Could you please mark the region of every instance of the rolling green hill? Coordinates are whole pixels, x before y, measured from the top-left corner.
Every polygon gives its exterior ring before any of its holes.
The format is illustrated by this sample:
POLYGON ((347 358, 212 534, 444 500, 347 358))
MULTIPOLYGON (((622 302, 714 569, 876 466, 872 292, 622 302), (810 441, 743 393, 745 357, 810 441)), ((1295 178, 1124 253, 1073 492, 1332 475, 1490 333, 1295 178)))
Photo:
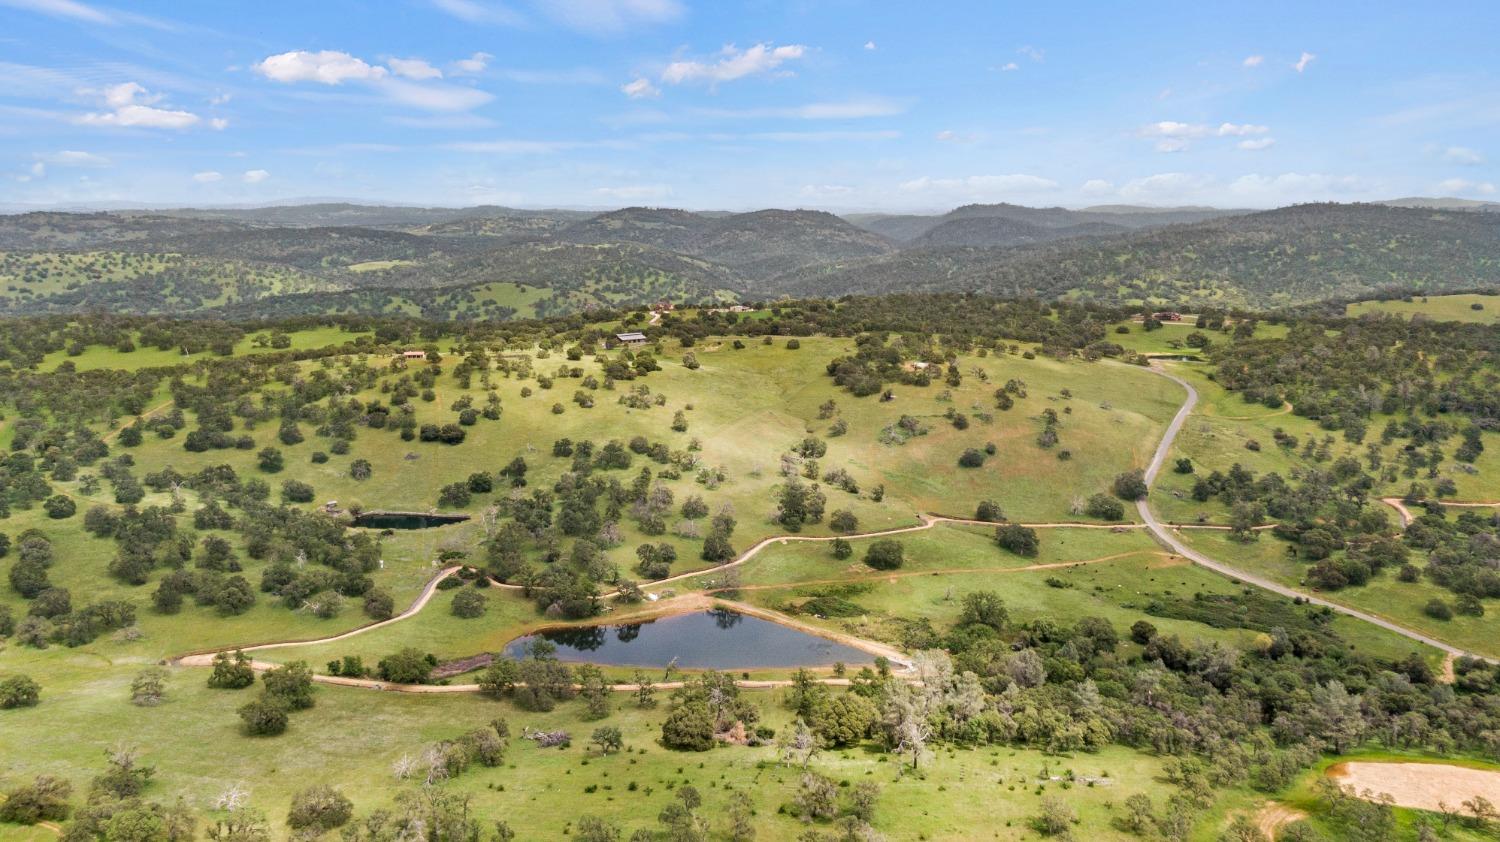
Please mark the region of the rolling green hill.
POLYGON ((1152 302, 1266 308, 1359 294, 1392 287, 1437 291, 1478 287, 1500 279, 1500 222, 1488 214, 1364 205, 1312 204, 1144 231, 1112 238, 1066 241, 1009 249, 955 248, 920 249, 836 267, 815 267, 782 275, 760 290, 759 294, 828 295, 890 291, 979 291, 1012 296, 1067 297, 1122 303, 1152 302))

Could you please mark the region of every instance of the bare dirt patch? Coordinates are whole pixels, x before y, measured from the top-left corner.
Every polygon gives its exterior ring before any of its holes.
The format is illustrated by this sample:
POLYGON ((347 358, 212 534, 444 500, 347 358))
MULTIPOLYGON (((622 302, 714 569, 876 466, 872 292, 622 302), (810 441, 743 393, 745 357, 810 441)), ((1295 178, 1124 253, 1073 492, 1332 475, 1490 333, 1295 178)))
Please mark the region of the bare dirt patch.
POLYGON ((1361 797, 1367 791, 1376 796, 1389 794, 1397 806, 1436 811, 1441 804, 1455 810, 1466 800, 1481 796, 1495 803, 1500 803, 1500 771, 1470 768, 1437 763, 1352 761, 1333 765, 1327 771, 1328 776, 1346 788, 1351 786, 1361 797))
POLYGON ((1268 801, 1258 812, 1255 817, 1255 824, 1260 831, 1267 839, 1275 840, 1280 829, 1284 826, 1307 817, 1306 813, 1291 806, 1274 801, 1268 801))

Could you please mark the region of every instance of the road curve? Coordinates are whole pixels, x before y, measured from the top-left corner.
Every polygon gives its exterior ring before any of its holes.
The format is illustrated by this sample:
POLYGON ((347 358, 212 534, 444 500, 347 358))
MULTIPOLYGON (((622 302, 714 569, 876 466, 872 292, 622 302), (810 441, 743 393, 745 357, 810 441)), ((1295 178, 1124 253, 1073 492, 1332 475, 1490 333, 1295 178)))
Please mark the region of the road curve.
MULTIPOLYGON (((1149 496, 1136 502, 1141 518, 1157 539, 1170 549, 1197 564, 1226 576, 1290 598, 1298 598, 1313 604, 1327 607, 1337 612, 1369 623, 1455 656, 1480 657, 1493 663, 1495 659, 1485 658, 1375 615, 1292 588, 1255 574, 1245 572, 1202 554, 1184 544, 1167 526, 1158 521, 1148 505, 1149 496)), ((1153 365, 1149 370, 1175 382, 1186 390, 1187 398, 1170 423, 1145 472, 1145 481, 1149 488, 1161 469, 1179 432, 1199 399, 1197 392, 1190 382, 1153 365)))

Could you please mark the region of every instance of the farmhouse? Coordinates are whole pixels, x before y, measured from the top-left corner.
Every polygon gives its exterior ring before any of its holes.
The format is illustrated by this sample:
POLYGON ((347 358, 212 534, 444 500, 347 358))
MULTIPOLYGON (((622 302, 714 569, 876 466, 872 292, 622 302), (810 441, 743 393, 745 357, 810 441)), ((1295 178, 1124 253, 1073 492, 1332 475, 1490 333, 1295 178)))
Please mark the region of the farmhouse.
POLYGON ((421 350, 407 350, 401 353, 401 356, 406 359, 413 360, 425 359, 426 353, 421 350))
POLYGON ((1156 320, 1164 322, 1176 322, 1181 321, 1182 316, 1179 312, 1171 311, 1154 312, 1153 316, 1156 320))
POLYGON ((647 338, 644 333, 636 332, 629 332, 627 333, 619 333, 615 335, 617 343, 626 347, 631 348, 641 347, 647 344, 647 338))

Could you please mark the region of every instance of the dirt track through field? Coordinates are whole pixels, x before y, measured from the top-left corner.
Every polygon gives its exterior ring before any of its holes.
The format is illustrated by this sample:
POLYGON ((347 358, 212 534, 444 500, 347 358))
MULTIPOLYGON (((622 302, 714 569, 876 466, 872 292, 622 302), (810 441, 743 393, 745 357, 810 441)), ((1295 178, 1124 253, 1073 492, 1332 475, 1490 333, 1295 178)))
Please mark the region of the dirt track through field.
POLYGON ((768 584, 748 585, 707 590, 706 593, 774 590, 810 586, 893 582, 900 579, 929 576, 973 574, 1007 574, 1062 569, 1108 562, 1139 555, 1148 555, 1163 558, 1174 558, 1169 553, 1137 550, 1084 560, 1036 564, 1016 567, 981 567, 885 572, 853 578, 825 579, 768 584))
MULTIPOLYGON (((143 420, 149 418, 173 405, 175 398, 151 408, 140 414, 137 418, 143 420)), ((125 427, 121 426, 112 431, 101 438, 103 442, 108 443, 118 437, 125 427)))
POLYGON ((1306 813, 1298 809, 1279 802, 1268 801, 1255 816, 1255 824, 1265 838, 1274 842, 1280 829, 1286 825, 1307 817, 1306 813))

